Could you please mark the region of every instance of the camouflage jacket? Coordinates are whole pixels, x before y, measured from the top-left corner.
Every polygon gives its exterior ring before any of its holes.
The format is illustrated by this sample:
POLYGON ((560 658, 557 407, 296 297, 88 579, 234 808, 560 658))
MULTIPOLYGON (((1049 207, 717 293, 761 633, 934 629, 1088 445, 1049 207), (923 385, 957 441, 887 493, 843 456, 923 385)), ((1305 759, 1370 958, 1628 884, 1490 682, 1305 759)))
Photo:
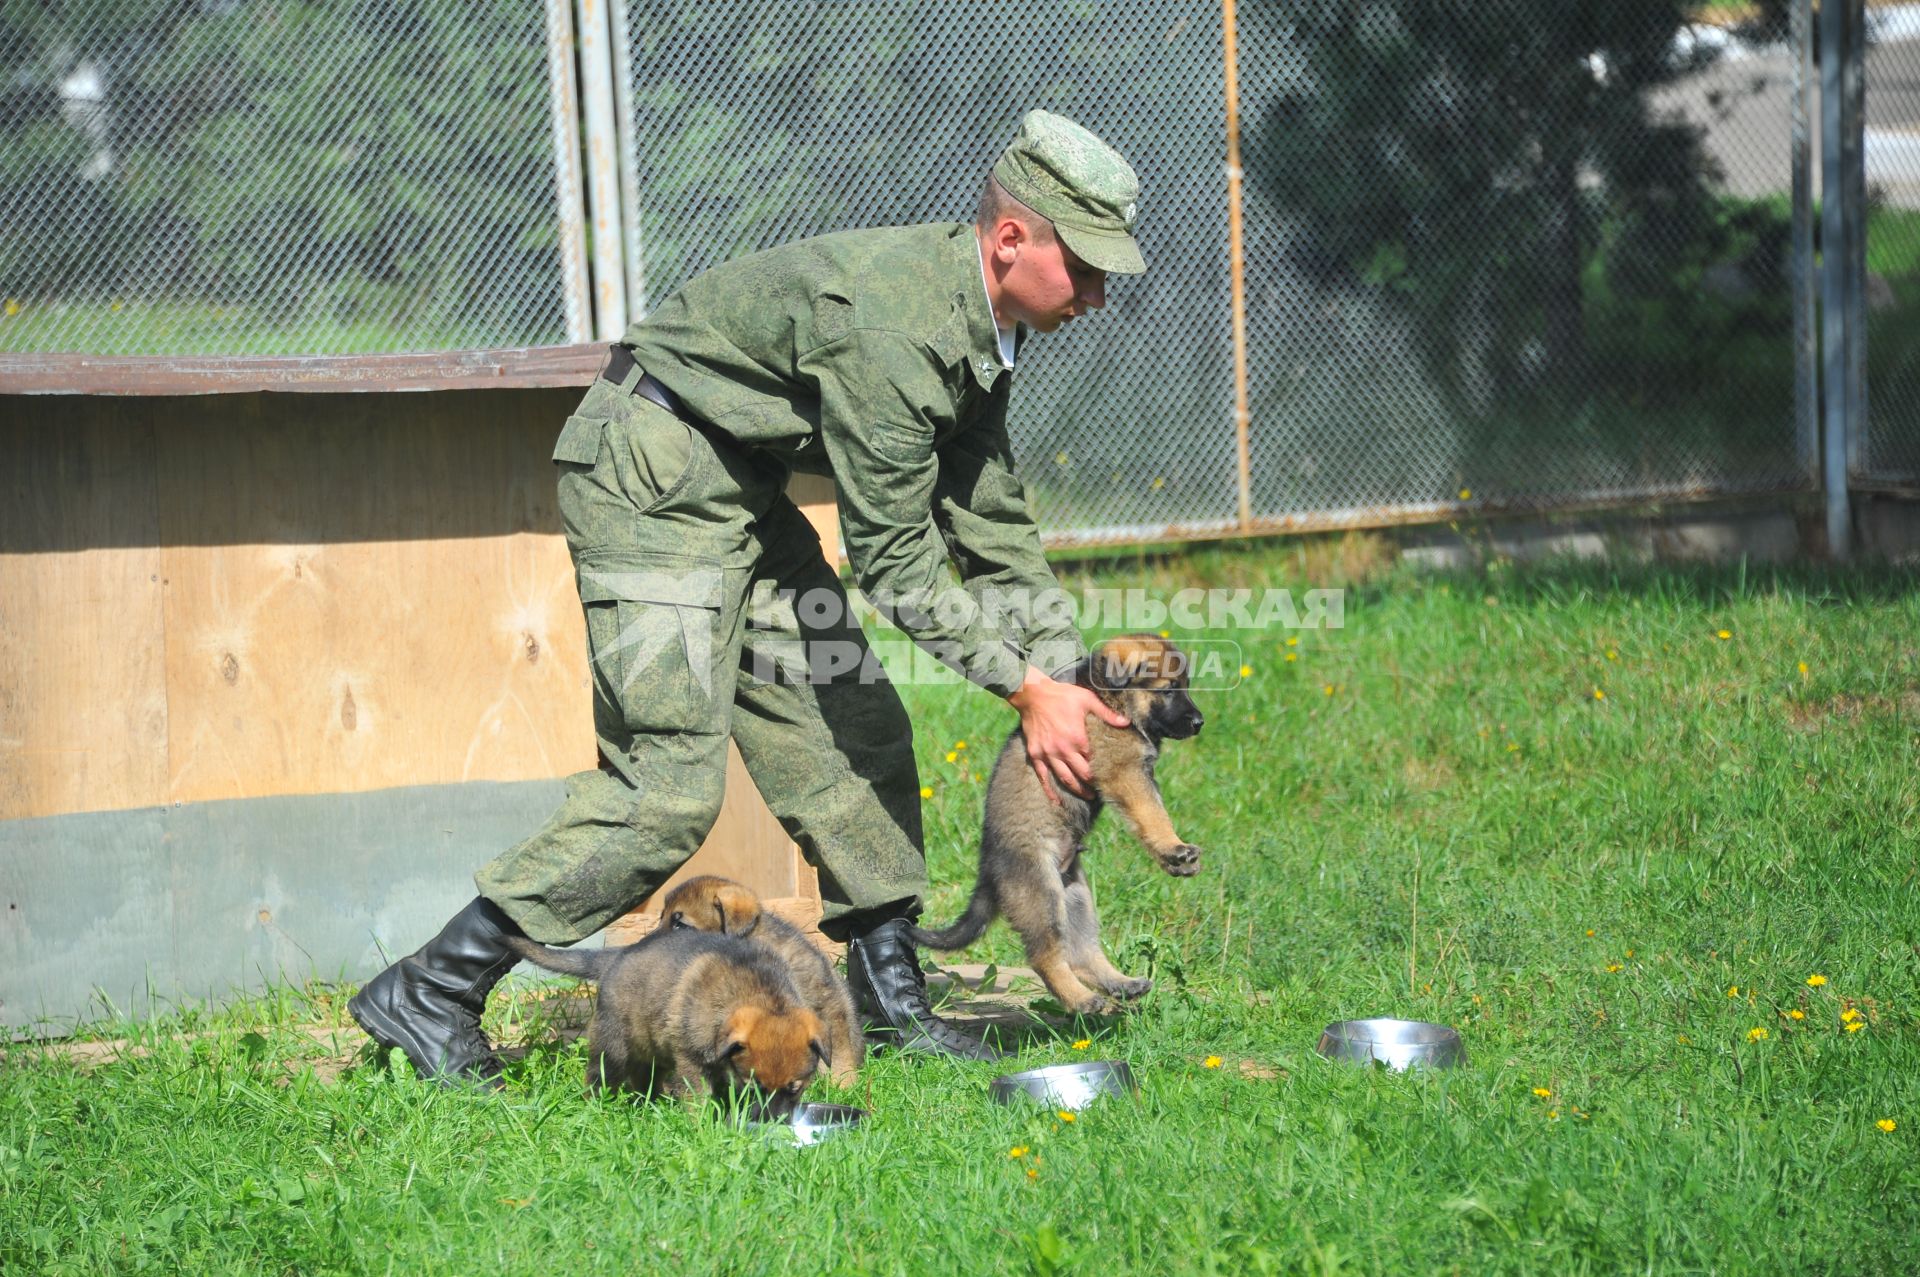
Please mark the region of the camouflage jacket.
POLYGON ((721 264, 691 280, 625 335, 640 365, 677 396, 688 413, 744 446, 773 451, 798 471, 832 475, 837 485, 842 537, 857 587, 921 645, 980 685, 1006 697, 1019 687, 1029 658, 1049 671, 1071 663, 1085 650, 1069 616, 1004 604, 1007 597, 1033 599, 1056 586, 1014 469, 1005 420, 1012 373, 1002 364, 971 225, 958 223, 850 231, 792 243, 721 264), (951 592, 950 556, 968 590, 951 592))

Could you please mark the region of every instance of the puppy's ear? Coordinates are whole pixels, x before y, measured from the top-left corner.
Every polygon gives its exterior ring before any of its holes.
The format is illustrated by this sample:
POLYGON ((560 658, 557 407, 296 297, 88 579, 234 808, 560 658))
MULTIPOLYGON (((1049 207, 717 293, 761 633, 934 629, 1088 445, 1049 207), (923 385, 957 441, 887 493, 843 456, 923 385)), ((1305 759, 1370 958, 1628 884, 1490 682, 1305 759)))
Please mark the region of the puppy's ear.
POLYGON ((810 1041, 809 1046, 811 1052, 818 1061, 821 1067, 831 1068, 833 1062, 830 1049, 826 1041, 821 1037, 816 1036, 810 1041))
POLYGON ((758 897, 744 887, 730 884, 714 893, 714 905, 719 917, 719 928, 722 933, 742 937, 750 936, 756 928, 761 912, 758 897))

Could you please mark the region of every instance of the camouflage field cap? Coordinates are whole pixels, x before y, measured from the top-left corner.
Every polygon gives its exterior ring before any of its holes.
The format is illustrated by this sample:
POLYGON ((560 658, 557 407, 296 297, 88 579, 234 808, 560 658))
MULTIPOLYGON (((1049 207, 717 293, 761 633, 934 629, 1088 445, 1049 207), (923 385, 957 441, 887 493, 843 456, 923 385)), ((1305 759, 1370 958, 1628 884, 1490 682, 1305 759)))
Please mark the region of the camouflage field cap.
POLYGON ((1132 231, 1136 220, 1139 185, 1135 172, 1120 154, 1083 127, 1059 115, 1036 109, 1027 113, 1016 136, 998 160, 992 173, 1010 195, 1049 220, 1068 249, 1091 266, 1116 274, 1138 274, 1146 268, 1132 231))

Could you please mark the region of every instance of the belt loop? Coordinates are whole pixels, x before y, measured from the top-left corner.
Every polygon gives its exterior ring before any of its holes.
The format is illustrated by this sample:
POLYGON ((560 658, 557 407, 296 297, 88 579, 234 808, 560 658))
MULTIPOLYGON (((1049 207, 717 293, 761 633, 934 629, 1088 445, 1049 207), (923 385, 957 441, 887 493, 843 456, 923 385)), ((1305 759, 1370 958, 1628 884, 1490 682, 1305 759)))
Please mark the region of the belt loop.
POLYGON ((603 379, 617 385, 623 394, 632 394, 645 374, 633 356, 631 347, 621 343, 612 343, 610 347, 610 355, 608 363, 601 375, 603 379))

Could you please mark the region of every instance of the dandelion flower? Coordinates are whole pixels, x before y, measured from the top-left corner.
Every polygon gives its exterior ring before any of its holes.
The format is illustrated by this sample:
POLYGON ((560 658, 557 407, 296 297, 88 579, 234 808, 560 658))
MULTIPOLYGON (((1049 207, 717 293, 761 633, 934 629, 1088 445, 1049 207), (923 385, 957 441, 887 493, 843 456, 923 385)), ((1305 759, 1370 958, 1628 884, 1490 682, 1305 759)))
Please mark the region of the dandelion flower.
POLYGON ((1164 629, 1159 631, 1159 636, 1164 639, 1170 638, 1170 631, 1164 629))
POLYGON ((1732 635, 1729 630, 1724 629, 1717 631, 1717 638, 1723 641, 1731 640, 1732 635))
POLYGON ((1896 1121, 1890 1118, 1884 1118, 1877 1121, 1876 1125, 1881 1131, 1891 1133, 1898 1127, 1896 1121))
POLYGON ((1805 982, 1809 987, 1820 987, 1827 984, 1827 979, 1824 975, 1816 973, 1808 976, 1805 982))
POLYGON ((1802 1010, 1795 1008, 1786 1012, 1787 1018, 1796 1021, 1803 1021, 1805 1018, 1805 1014, 1802 1010))
POLYGON ((1221 1067, 1222 1063, 1222 1057, 1215 1055, 1210 1055, 1203 1061, 1203 1066, 1208 1069, 1217 1069, 1221 1067))
POLYGON ((945 756, 945 761, 950 764, 957 762, 958 756, 957 751, 948 751, 945 756))
POLYGON ((1073 1050, 1085 1050, 1089 1048, 1091 1044, 1090 1039, 1083 1038, 1072 1043, 1071 1045, 1073 1050))
POLYGON ((1291 647, 1297 647, 1299 643, 1299 640, 1297 636, 1291 636, 1286 641, 1286 646, 1291 647))
POLYGON ((1606 697, 1605 691, 1597 687, 1593 689, 1592 696, 1597 701, 1603 701, 1606 697))
POLYGON ((1605 656, 1608 661, 1618 661, 1618 654, 1616 650, 1612 649, 1607 649, 1605 656))
POLYGON ((1463 487, 1460 491, 1459 495, 1459 499, 1463 501, 1471 499, 1471 489, 1463 487))
POLYGON ((1060 1122, 1069 1124, 1074 1123, 1077 1119, 1076 1114, 1070 1111, 1064 1110, 1058 1110, 1056 1114, 1060 1122))
POLYGON ((15 299, 9 298, 5 301, 4 308, 6 316, 10 317, 17 316, 21 310, 21 304, 15 299))
POLYGON ((1605 970, 1609 973, 1616 973, 1623 969, 1622 964, 1618 962, 1614 962, 1606 965, 1605 970))
POLYGON ((1506 747, 1508 752, 1518 752, 1520 748, 1517 743, 1518 742, 1508 742, 1506 747))
POLYGON ((954 747, 956 751, 965 751, 968 747, 968 742, 964 740, 961 740, 956 742, 954 747))
POLYGON ((1738 986, 1731 986, 1727 989, 1726 996, 1730 998, 1736 998, 1740 995, 1738 986))
POLYGON ((1845 1031, 1849 1033, 1854 1033, 1859 1031, 1865 1027, 1864 1021, 1856 1020, 1845 1024, 1845 1031))
POLYGON ((1532 1093, 1539 1098, 1551 1098, 1553 1093, 1550 1088, 1540 1087, 1532 1088, 1532 1093))
POLYGON ((1691 1040, 1688 1035, 1682 1033, 1677 1035, 1676 1040, 1680 1045, 1689 1045, 1691 1040))
POLYGON ((1631 959, 1636 951, 1630 948, 1625 951, 1625 958, 1631 959))
POLYGON ((1747 1040, 1751 1042, 1766 1040, 1770 1035, 1767 1029, 1763 1027, 1756 1026, 1748 1031, 1747 1036, 1747 1040))
POLYGON ((1039 1173, 1036 1169, 1029 1167, 1026 1172, 1026 1177, 1030 1180, 1036 1180, 1039 1173))
POLYGON ((1863 1018, 1862 1013, 1855 1008, 1849 1007, 1842 1012, 1841 1016, 1842 1022, 1850 1024, 1859 1021, 1863 1018))
POLYGON ((1323 694, 1330 697, 1334 694, 1335 688, 1333 684, 1328 684, 1323 687, 1323 694))
POLYGON ((1296 652, 1289 651, 1285 653, 1284 658, 1286 662, 1291 663, 1297 662, 1298 656, 1296 652))
POLYGON ((933 795, 933 788, 922 786, 919 792, 922 799, 930 799, 933 795))
POLYGON ((1807 663, 1803 661, 1798 663, 1797 669, 1799 674, 1804 678, 1809 674, 1809 667, 1807 663))
POLYGON ((1029 1151, 1028 1146, 1014 1146, 1009 1151, 1009 1157, 1015 1159, 1025 1157, 1029 1151))
POLYGON ((1587 929, 1585 933, 1587 937, 1592 937, 1596 934, 1595 930, 1590 928, 1591 929, 1587 929))

